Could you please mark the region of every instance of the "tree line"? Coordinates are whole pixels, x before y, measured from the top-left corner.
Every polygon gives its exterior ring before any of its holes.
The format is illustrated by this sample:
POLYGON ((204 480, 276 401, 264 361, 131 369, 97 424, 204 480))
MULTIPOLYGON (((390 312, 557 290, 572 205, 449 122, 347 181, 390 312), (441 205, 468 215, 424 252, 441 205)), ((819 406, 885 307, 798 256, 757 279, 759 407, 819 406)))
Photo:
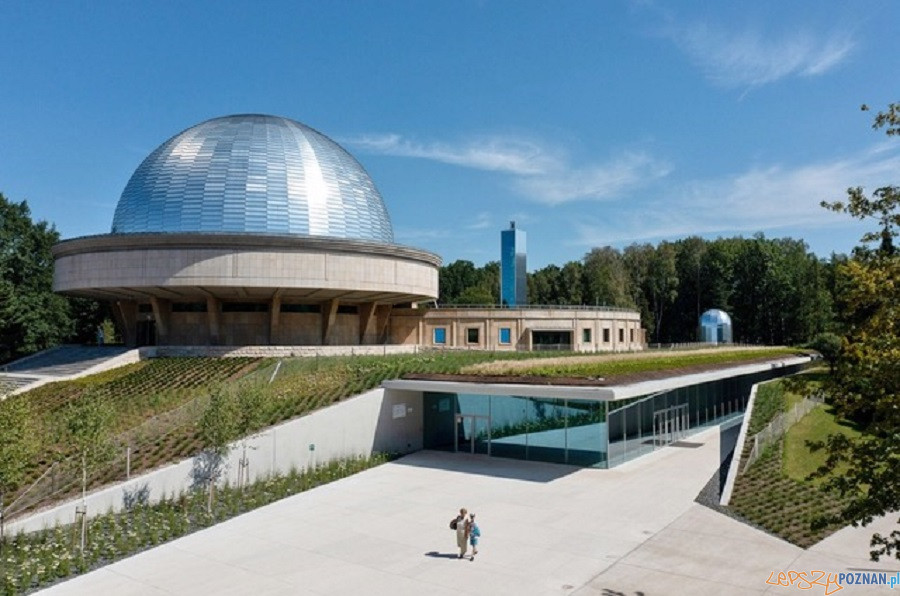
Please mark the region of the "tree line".
MULTIPOLYGON (((528 274, 528 299, 530 305, 574 305, 623 307, 638 310, 652 343, 673 343, 695 341, 700 314, 710 308, 722 309, 731 315, 734 325, 735 341, 759 344, 801 344, 830 329, 832 324, 836 265, 847 259, 841 255, 823 261, 811 252, 803 241, 789 238, 771 239, 759 234, 749 238, 738 237, 709 240, 694 236, 672 242, 633 244, 621 250, 609 246, 591 249, 581 260, 568 262, 562 266, 550 265, 528 274)), ((500 267, 496 260, 478 268, 471 261, 459 260, 440 268, 440 303, 450 305, 477 304, 499 304, 500 267)))
POLYGON ((87 343, 94 339, 97 327, 109 316, 106 307, 94 300, 61 296, 52 291, 53 267, 52 246, 61 240, 55 227, 44 221, 33 221, 27 202, 13 203, 0 192, 0 364, 63 343, 87 343))

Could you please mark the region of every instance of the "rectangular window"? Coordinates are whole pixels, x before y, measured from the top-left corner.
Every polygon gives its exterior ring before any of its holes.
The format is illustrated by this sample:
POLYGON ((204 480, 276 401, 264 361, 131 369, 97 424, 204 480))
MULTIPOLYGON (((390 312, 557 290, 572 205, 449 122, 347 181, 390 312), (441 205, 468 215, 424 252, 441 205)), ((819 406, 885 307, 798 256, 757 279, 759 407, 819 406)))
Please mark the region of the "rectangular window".
POLYGON ((610 329, 608 328, 604 328, 603 331, 603 342, 606 343, 610 343, 610 329))
POLYGON ((467 343, 471 344, 475 344, 479 343, 479 328, 467 328, 466 333, 467 331, 467 343))
POLYGON ((634 341, 634 329, 631 329, 629 334, 630 338, 630 342, 633 343, 634 341))
POLYGON ((446 344, 446 328, 438 327, 433 329, 433 344, 446 344))
POLYGON ((207 303, 186 303, 174 302, 172 305, 172 313, 197 312, 207 312, 207 303))
POLYGON ((591 331, 593 331, 589 328, 584 328, 582 331, 582 342, 585 343, 589 343, 592 341, 591 336, 591 331))
POLYGON ((511 328, 504 327, 499 329, 499 343, 502 344, 507 344, 507 345, 511 343, 511 328))
POLYGON ((303 304, 282 304, 280 308, 280 312, 287 313, 320 313, 321 311, 319 305, 303 304))
POLYGON ((227 302, 221 304, 221 311, 224 313, 247 312, 259 312, 263 313, 268 312, 268 304, 262 303, 249 303, 227 302))
POLYGON ((618 335, 619 341, 621 343, 625 342, 624 341, 624 329, 621 329, 620 327, 618 335))

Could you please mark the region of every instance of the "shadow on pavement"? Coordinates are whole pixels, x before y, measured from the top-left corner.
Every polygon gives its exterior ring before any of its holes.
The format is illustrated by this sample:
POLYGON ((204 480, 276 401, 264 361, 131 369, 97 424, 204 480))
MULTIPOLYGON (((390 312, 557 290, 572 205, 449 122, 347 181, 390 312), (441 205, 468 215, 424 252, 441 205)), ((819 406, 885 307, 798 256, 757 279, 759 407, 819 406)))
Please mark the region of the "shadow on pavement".
POLYGON ((497 458, 486 456, 423 450, 395 460, 395 464, 452 471, 533 482, 547 483, 565 477, 584 468, 560 464, 497 458))
POLYGON ((436 551, 431 551, 426 553, 425 552, 425 556, 435 558, 458 559, 458 554, 452 553, 440 553, 436 551))

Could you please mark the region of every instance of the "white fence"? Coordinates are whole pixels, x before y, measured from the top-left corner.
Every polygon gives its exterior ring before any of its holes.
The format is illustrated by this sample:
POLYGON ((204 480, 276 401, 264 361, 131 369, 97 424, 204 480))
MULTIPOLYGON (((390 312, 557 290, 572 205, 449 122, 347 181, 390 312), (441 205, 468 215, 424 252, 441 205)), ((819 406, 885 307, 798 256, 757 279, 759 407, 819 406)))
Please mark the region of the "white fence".
POLYGON ((766 448, 778 440, 795 424, 814 408, 825 401, 819 396, 814 396, 804 399, 798 403, 788 412, 779 414, 764 428, 752 438, 753 445, 741 471, 743 475, 750 467, 762 454, 766 448))

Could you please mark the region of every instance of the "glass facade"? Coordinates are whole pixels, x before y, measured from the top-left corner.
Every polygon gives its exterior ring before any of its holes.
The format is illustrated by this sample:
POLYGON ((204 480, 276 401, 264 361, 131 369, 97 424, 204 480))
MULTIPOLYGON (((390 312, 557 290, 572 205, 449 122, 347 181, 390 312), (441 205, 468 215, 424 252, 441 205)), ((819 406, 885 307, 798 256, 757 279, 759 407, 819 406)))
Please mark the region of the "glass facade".
POLYGON ((507 306, 527 305, 526 241, 526 236, 524 231, 515 228, 515 222, 511 222, 511 228, 501 232, 501 304, 507 306))
POLYGON ((702 429, 728 422, 744 414, 752 384, 798 371, 804 365, 796 365, 704 383, 625 400, 607 401, 517 396, 428 392, 424 393, 423 443, 425 448, 599 468, 612 467, 683 439, 702 429))
POLYGON ((285 118, 249 114, 212 119, 190 128, 169 139, 149 155, 134 172, 120 198, 113 220, 112 233, 140 233, 189 232, 283 234, 330 237, 393 243, 393 231, 389 216, 380 194, 366 171, 351 155, 331 139, 300 123, 285 118))

